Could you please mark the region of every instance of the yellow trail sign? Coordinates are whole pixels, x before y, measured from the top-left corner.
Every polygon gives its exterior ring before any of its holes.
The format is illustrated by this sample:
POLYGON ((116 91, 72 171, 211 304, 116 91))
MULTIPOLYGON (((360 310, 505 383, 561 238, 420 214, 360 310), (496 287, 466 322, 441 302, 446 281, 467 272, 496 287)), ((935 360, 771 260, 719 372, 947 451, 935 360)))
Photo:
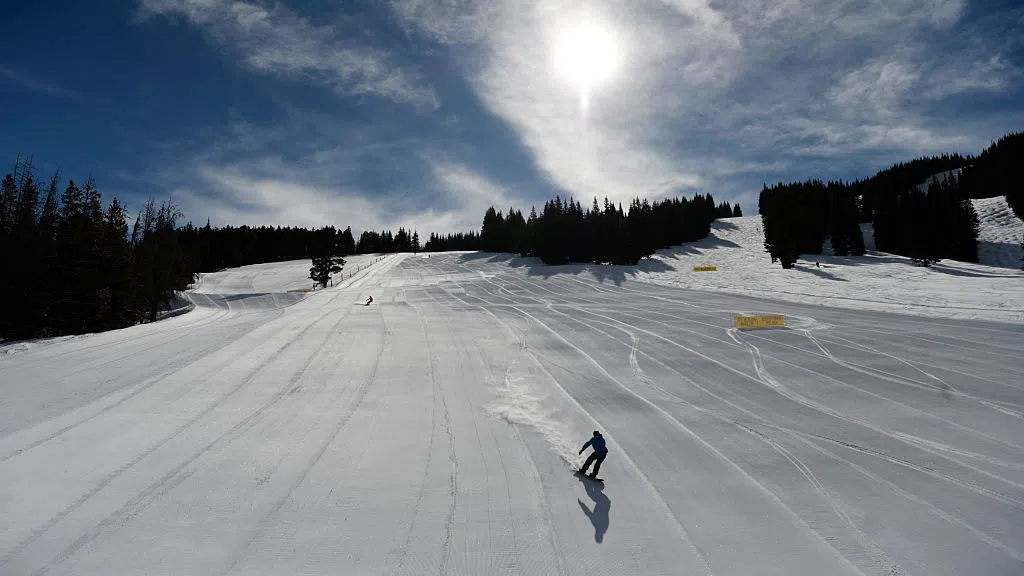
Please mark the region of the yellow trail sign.
POLYGON ((784 327, 784 316, 780 315, 760 315, 756 316, 734 316, 734 328, 751 328, 774 327, 784 327))
POLYGON ((693 267, 693 271, 698 272, 716 271, 718 267, 714 266, 696 266, 698 267, 693 267))

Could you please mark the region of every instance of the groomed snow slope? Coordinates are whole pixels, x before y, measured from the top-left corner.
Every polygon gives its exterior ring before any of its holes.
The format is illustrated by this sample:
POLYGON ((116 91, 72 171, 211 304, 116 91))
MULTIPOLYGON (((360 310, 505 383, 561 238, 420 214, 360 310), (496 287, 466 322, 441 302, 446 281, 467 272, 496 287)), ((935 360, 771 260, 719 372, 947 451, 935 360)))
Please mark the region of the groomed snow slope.
MULTIPOLYGON (((713 223, 711 236, 700 241, 662 251, 635 267, 574 267, 604 277, 628 277, 664 285, 766 297, 774 299, 857 309, 951 318, 980 319, 1008 322, 1024 322, 1024 274, 1018 265, 1004 268, 1015 255, 1020 259, 1019 236, 1016 246, 1005 244, 1007 238, 1012 240, 1014 224, 1006 218, 1005 202, 1002 198, 1004 211, 988 210, 998 202, 981 201, 981 260, 992 262, 992 266, 944 260, 928 268, 916 266, 906 257, 871 251, 864 257, 804 256, 793 270, 785 270, 777 263, 772 263, 763 246, 763 233, 759 216, 722 219, 713 223), (694 266, 717 266, 717 272, 693 272, 694 266)), ((865 244, 873 248, 871 229, 865 228, 865 244)))
POLYGON ((388 257, 341 286, 314 293, 287 307, 253 310, 207 307, 157 323, 40 346, 0 359, 0 574, 305 574, 664 575, 1021 574, 1024 546, 1024 325, 935 319, 784 303, 655 285, 476 254, 388 257), (599 486, 572 476, 578 448, 594 429, 603 430, 611 450, 599 486), (730 328, 733 313, 786 313, 788 329, 737 331, 730 328))
MULTIPOLYGON (((308 290, 313 283, 308 278, 311 264, 310 260, 296 260, 283 262, 244 266, 225 270, 219 272, 200 274, 192 293, 223 294, 286 293, 292 291, 308 290)), ((345 258, 346 263, 343 268, 343 273, 336 280, 343 280, 375 262, 381 255, 352 255, 345 258)))
POLYGON ((1024 221, 1017 217, 1007 203, 1004 196, 982 199, 972 201, 979 219, 980 227, 978 242, 978 260, 983 264, 1020 270, 1024 265, 1024 250, 1020 247, 1024 238, 1024 221))

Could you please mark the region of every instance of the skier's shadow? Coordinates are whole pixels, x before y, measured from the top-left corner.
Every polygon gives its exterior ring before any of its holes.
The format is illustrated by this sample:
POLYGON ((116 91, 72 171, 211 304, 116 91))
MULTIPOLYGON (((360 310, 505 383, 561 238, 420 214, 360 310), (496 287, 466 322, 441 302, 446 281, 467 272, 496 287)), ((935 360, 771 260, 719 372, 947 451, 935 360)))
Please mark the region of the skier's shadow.
POLYGON ((578 502, 584 514, 589 518, 595 529, 595 542, 601 543, 608 529, 610 521, 609 517, 611 501, 603 492, 604 484, 577 475, 580 482, 582 482, 586 490, 587 494, 594 502, 593 510, 589 509, 583 501, 578 498, 578 502))

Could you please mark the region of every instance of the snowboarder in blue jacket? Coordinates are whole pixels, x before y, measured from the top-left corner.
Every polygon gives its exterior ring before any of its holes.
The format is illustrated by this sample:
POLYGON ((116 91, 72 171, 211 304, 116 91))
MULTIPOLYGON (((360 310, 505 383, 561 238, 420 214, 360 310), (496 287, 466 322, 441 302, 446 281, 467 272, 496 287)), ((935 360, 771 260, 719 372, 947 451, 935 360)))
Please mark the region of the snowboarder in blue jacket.
POLYGON ((589 456, 580 470, 580 474, 585 474, 592 463, 594 464, 594 468, 589 477, 596 478, 602 463, 606 458, 608 451, 605 440, 599 431, 594 431, 591 439, 585 443, 579 452, 580 455, 587 447, 592 447, 593 451, 589 456))

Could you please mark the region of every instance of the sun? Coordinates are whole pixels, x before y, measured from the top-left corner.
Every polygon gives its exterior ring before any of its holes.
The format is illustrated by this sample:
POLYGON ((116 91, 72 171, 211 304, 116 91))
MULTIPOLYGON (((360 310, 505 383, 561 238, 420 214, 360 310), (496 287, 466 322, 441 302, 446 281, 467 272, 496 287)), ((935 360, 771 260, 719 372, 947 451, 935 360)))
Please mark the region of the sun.
POLYGON ((583 21, 565 27, 557 33, 555 48, 555 65, 559 75, 580 90, 581 107, 588 107, 590 93, 613 79, 619 67, 620 53, 616 37, 611 29, 590 21, 583 21))

